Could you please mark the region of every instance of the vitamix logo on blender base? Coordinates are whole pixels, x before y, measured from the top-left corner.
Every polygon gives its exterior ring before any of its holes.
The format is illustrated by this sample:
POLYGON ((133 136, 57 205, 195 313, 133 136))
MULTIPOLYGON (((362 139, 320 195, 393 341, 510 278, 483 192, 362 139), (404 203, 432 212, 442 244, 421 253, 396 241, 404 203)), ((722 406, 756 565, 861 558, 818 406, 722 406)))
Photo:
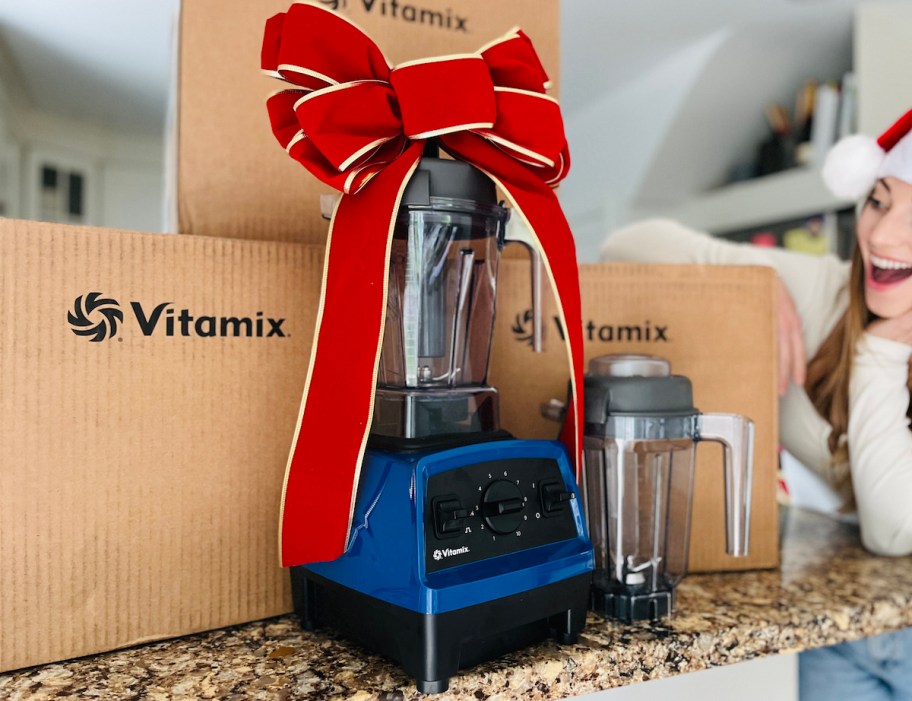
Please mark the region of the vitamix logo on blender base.
MULTIPOLYGON (((615 342, 637 342, 658 343, 669 342, 667 325, 654 324, 649 319, 640 324, 624 325, 600 324, 590 319, 583 325, 584 339, 590 341, 615 342)), ((516 340, 528 345, 532 346, 532 313, 530 309, 517 315, 511 328, 516 340)), ((563 326, 559 317, 554 315, 553 322, 561 340, 565 338, 563 326)))
POLYGON ((449 30, 467 33, 469 31, 467 27, 468 18, 456 15, 450 7, 445 10, 435 10, 393 0, 318 0, 321 4, 332 10, 348 9, 350 3, 353 7, 362 7, 366 13, 375 13, 385 17, 402 20, 411 23, 422 24, 449 30))
POLYGON ((470 552, 470 548, 467 546, 461 546, 463 547, 456 548, 434 549, 433 556, 434 560, 439 561, 445 558, 465 554, 470 552))
MULTIPOLYGON (((176 310, 171 302, 163 302, 151 307, 137 301, 131 301, 129 305, 137 327, 143 336, 161 335, 171 337, 212 337, 253 338, 288 337, 283 328, 286 318, 271 318, 258 311, 251 316, 229 316, 210 314, 195 316, 186 308, 176 310)), ((90 341, 99 342, 116 336, 119 322, 123 323, 123 313, 118 302, 111 298, 102 298, 100 292, 91 292, 74 300, 74 309, 68 312, 67 319, 74 334, 81 336, 91 336, 90 341)))

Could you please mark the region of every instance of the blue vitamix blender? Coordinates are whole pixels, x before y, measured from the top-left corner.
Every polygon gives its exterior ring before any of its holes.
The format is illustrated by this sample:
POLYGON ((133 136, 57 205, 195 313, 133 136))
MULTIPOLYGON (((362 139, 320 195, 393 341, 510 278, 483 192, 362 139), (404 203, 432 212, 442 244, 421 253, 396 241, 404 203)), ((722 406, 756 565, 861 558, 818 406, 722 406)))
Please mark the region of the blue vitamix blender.
POLYGON ((326 625, 399 662, 425 694, 444 691, 457 670, 553 635, 562 643, 574 642, 585 622, 593 559, 574 476, 565 448, 555 440, 516 440, 499 426, 497 390, 486 383, 494 320, 496 280, 509 212, 497 202, 494 184, 472 165, 425 155, 403 194, 392 243, 387 310, 370 443, 363 463, 348 548, 337 560, 292 568, 295 607, 307 628, 326 625))

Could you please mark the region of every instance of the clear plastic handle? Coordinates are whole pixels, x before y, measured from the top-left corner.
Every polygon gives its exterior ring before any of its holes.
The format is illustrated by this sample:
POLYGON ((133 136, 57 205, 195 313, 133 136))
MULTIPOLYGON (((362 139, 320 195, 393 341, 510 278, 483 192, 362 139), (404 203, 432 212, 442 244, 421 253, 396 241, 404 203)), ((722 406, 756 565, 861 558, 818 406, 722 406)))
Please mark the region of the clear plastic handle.
POLYGON ((697 418, 697 440, 721 443, 724 450, 726 520, 726 550, 730 555, 743 556, 748 555, 750 522, 752 473, 754 450, 754 424, 749 418, 733 414, 700 414, 697 418))
POLYGON ((506 244, 517 243, 522 245, 528 252, 530 256, 531 274, 531 286, 532 330, 532 346, 534 352, 542 352, 542 265, 540 253, 528 230, 525 226, 515 226, 509 228, 510 236, 504 240, 506 244))

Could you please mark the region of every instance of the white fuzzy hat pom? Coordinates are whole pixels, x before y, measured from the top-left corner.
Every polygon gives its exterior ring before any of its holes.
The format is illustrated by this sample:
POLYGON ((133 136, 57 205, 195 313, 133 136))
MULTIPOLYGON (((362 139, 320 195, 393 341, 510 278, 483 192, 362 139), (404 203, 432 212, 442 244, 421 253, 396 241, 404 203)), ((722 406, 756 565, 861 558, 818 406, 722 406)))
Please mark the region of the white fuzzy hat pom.
POLYGON ((823 180, 832 193, 839 197, 858 199, 867 194, 876 182, 878 170, 886 155, 875 139, 864 135, 853 135, 842 139, 831 148, 826 157, 822 169, 823 180))

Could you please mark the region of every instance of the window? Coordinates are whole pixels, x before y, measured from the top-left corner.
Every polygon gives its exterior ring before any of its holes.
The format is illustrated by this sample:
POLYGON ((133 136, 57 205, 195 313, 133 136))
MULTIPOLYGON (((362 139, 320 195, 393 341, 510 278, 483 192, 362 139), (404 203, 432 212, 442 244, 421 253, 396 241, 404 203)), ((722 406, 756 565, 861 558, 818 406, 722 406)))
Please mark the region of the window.
POLYGON ((38 218, 43 221, 49 221, 79 224, 85 222, 85 175, 82 171, 61 168, 51 163, 43 162, 39 170, 39 205, 38 218))
POLYGON ((22 182, 22 216, 27 219, 78 225, 98 225, 98 203, 94 201, 98 197, 97 184, 100 179, 100 168, 92 159, 73 152, 38 146, 27 148, 23 155, 22 182))

